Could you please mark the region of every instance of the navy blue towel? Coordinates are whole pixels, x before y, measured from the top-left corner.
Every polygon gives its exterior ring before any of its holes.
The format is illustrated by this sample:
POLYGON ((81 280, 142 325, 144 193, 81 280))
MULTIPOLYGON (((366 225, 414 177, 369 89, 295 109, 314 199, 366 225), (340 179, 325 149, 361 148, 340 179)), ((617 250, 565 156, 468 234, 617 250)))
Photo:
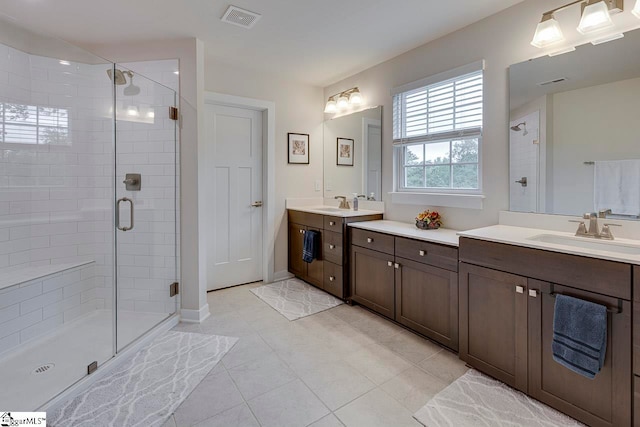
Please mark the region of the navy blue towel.
POLYGON ((557 295, 555 305, 553 325, 553 340, 552 345, 553 359, 557 362, 571 370, 592 380, 601 369, 604 363, 607 343, 607 311, 606 306, 563 295, 557 295))
POLYGON ((318 253, 319 239, 319 233, 313 230, 309 230, 305 232, 304 236, 303 253, 302 257, 304 262, 310 263, 317 258, 318 253))

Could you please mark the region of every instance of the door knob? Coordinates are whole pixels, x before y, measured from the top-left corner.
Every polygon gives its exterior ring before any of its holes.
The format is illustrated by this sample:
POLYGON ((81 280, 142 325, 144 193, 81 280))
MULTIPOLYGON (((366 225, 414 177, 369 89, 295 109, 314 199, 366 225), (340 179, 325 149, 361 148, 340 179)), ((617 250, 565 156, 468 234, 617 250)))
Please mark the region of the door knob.
POLYGON ((523 177, 519 180, 516 180, 515 183, 517 183, 521 184, 522 187, 527 187, 527 177, 523 177))
POLYGON ((263 202, 261 201, 256 201, 250 205, 253 207, 261 207, 263 206, 263 202))

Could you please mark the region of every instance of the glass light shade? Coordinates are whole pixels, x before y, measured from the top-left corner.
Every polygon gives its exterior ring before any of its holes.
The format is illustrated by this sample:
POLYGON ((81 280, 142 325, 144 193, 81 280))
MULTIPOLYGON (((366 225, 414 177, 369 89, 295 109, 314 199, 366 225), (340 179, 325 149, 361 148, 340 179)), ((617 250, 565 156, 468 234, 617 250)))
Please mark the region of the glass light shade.
POLYGON ((640 0, 637 0, 637 1, 632 11, 632 12, 636 17, 640 18, 640 0))
POLYGON ((349 101, 347 97, 343 95, 342 95, 338 98, 337 103, 337 108, 342 110, 348 107, 349 101))
POLYGON ((352 93, 349 98, 349 103, 353 105, 361 105, 363 101, 362 94, 358 91, 356 91, 352 93))
POLYGON ((533 40, 531 42, 532 45, 538 48, 544 48, 550 45, 563 41, 564 37, 559 24, 553 17, 551 17, 540 22, 537 27, 535 33, 533 40))
POLYGON ((337 106, 335 100, 332 99, 334 98, 330 98, 326 104, 324 111, 326 113, 335 113, 337 110, 337 106))
POLYGON ((587 5, 584 10, 579 25, 577 29, 581 34, 585 34, 614 26, 611 18, 607 4, 603 1, 596 3, 587 5))

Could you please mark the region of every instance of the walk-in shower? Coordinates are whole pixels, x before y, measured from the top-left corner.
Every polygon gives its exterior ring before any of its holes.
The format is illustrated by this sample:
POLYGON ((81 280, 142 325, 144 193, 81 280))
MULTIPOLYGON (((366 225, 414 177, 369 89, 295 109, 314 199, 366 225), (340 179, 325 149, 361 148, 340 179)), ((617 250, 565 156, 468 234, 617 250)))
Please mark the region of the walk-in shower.
POLYGON ((30 411, 38 408, 106 362, 177 311, 177 296, 170 292, 178 277, 177 224, 177 166, 176 123, 168 114, 176 104, 176 92, 120 65, 113 64, 72 46, 25 31, 12 22, 0 21, 0 370, 2 377, 0 400, 3 410, 30 411), (131 190, 125 182, 129 174, 139 174, 138 190, 131 190))

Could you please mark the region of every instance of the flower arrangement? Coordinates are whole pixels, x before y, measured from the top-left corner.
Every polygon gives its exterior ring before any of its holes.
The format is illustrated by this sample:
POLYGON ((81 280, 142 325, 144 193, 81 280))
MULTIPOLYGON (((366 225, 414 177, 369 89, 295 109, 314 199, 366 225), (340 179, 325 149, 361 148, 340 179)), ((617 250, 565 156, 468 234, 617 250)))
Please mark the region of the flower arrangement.
POLYGON ((438 229, 442 224, 441 215, 436 211, 425 210, 416 216, 416 227, 420 229, 438 229))

